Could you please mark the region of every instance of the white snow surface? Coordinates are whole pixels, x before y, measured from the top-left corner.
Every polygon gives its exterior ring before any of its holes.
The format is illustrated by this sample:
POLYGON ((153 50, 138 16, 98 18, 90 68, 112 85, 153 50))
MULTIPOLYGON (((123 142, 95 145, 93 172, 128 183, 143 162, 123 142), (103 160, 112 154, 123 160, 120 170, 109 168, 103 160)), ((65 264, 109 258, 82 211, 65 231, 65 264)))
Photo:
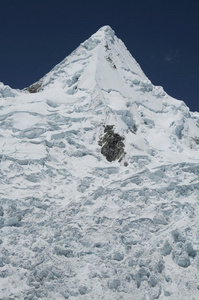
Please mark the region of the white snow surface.
POLYGON ((123 43, 109 26, 104 26, 87 40, 38 82, 38 93, 30 93, 26 90, 14 90, 0 82, 0 261, 0 300, 72 299, 141 300, 165 299, 178 300, 186 299, 199 300, 199 294, 199 136, 199 112, 191 113, 184 102, 175 99, 166 94, 162 87, 154 86, 128 51, 123 43), (114 125, 114 131, 124 138, 125 154, 121 161, 108 162, 101 152, 101 148, 98 142, 104 133, 104 128, 108 125, 114 125))

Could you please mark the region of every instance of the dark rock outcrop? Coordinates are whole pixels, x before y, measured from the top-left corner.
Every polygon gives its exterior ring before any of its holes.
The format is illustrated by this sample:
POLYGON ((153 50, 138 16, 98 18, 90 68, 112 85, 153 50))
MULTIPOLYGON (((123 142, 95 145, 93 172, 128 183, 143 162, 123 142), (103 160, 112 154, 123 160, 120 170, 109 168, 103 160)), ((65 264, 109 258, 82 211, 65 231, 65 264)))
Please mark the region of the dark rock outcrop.
POLYGON ((125 144, 124 146, 123 140, 124 142, 124 137, 122 137, 117 133, 115 133, 113 129, 115 127, 112 125, 106 125, 104 130, 104 134, 103 136, 98 143, 101 147, 102 145, 101 152, 106 158, 109 162, 111 162, 117 160, 121 161, 122 158, 125 153, 124 150, 125 144))
POLYGON ((38 83, 40 82, 33 84, 25 89, 27 90, 31 93, 37 93, 40 89, 42 85, 42 83, 38 83))

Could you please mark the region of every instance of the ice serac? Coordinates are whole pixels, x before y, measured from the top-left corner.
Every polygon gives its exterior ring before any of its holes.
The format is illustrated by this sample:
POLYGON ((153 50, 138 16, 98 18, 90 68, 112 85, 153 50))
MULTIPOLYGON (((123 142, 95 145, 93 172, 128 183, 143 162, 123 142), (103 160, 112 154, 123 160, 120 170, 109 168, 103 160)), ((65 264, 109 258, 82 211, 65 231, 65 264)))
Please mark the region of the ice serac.
POLYGON ((123 43, 109 26, 105 26, 100 29, 40 80, 22 91, 0 84, 0 268, 0 298, 4 300, 13 299, 26 300, 46 299, 104 299, 108 300, 131 299, 176 299, 199 299, 199 257, 198 253, 199 243, 198 218, 199 212, 199 112, 191 113, 185 103, 168 96, 163 88, 154 86, 128 51, 123 43))

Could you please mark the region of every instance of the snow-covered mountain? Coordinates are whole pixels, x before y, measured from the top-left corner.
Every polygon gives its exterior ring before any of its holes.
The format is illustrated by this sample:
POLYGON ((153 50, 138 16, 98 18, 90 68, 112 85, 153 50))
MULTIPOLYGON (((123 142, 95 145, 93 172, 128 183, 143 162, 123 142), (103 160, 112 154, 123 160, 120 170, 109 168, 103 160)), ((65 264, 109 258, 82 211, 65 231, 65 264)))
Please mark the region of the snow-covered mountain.
POLYGON ((120 40, 109 26, 104 26, 81 45, 71 54, 40 80, 24 90, 15 90, 0 82, 0 267, 0 300, 22 299, 26 300, 47 299, 86 299, 125 300, 170 299, 174 300, 191 299, 199 299, 199 163, 199 112, 191 113, 185 103, 171 97, 160 87, 154 86, 120 40))

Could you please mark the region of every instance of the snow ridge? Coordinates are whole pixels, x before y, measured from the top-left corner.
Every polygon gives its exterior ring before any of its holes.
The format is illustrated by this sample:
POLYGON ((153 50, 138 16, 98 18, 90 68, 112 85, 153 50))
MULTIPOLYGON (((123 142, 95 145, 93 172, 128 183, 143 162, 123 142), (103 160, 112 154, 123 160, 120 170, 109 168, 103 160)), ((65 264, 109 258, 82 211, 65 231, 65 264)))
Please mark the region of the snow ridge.
POLYGON ((185 103, 168 96, 163 88, 154 86, 128 51, 123 43, 109 26, 104 26, 82 44, 71 54, 40 80, 27 89, 20 91, 0 84, 0 199, 0 296, 2 300, 19 299, 23 300, 52 299, 133 299, 193 299, 197 300, 199 296, 198 275, 199 258, 198 254, 199 236, 198 232, 199 148, 199 112, 191 113, 185 103), (103 154, 108 152, 109 161, 103 154))

